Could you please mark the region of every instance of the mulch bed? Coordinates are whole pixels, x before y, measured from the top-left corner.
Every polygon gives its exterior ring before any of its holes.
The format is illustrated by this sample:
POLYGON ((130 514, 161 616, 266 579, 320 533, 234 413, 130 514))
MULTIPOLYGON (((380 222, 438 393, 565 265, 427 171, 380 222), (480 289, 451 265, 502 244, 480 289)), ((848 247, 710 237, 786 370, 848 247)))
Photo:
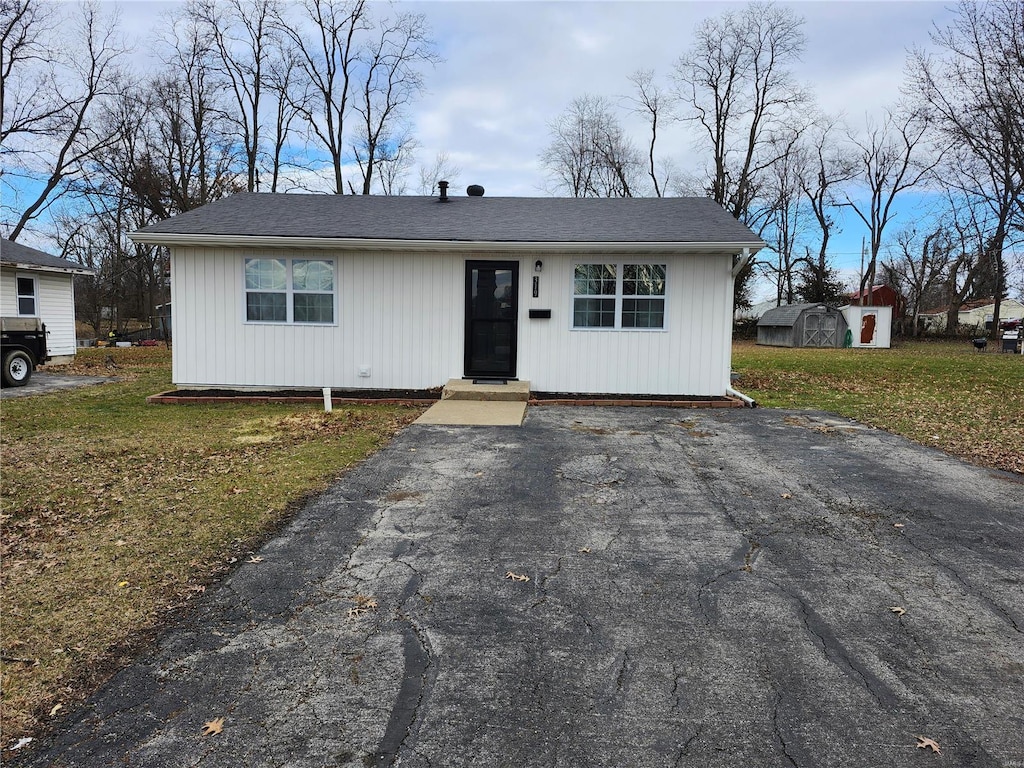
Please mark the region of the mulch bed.
MULTIPOLYGON (((536 405, 666 407, 683 408, 726 408, 743 407, 744 403, 736 398, 683 395, 633 395, 547 392, 530 392, 529 405, 536 405)), ((287 389, 258 391, 221 389, 178 389, 150 396, 146 401, 153 404, 202 404, 231 402, 236 403, 320 403, 324 400, 321 392, 307 389, 287 389)), ((332 404, 383 404, 428 405, 441 399, 441 388, 426 390, 333 390, 332 404)))
MULTIPOLYGON (((251 390, 209 389, 177 389, 147 397, 147 402, 153 404, 181 404, 236 403, 323 403, 323 396, 320 391, 307 389, 251 390)), ((429 390, 332 390, 332 404, 402 404, 419 405, 430 404, 440 399, 442 391, 438 388, 429 390)))
POLYGON ((737 398, 684 395, 633 395, 611 394, 590 394, 547 392, 530 392, 530 405, 608 406, 702 408, 727 408, 744 407, 744 403, 737 398))

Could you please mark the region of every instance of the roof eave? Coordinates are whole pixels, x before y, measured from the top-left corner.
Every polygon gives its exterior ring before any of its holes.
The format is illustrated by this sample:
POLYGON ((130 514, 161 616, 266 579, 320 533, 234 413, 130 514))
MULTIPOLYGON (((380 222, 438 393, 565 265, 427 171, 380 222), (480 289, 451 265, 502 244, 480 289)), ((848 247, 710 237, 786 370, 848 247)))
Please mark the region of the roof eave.
POLYGON ((78 275, 93 275, 96 271, 83 267, 66 268, 54 266, 33 264, 21 262, 2 261, 0 265, 4 267, 23 270, 51 272, 78 275))
POLYGON ((747 249, 753 251, 765 246, 762 241, 714 242, 641 242, 487 241, 403 240, 376 238, 344 238, 160 233, 130 232, 129 237, 137 243, 171 246, 198 246, 292 248, 343 250, 443 251, 469 252, 487 250, 535 252, 588 252, 599 251, 615 253, 634 252, 680 252, 738 254, 747 249))

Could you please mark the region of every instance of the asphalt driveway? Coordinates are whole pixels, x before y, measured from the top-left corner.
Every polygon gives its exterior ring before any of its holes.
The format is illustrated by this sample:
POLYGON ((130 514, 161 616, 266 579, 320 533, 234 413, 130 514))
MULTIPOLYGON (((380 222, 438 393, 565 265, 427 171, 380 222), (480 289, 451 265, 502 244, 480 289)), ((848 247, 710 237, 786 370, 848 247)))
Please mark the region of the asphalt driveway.
POLYGON ((0 387, 0 399, 8 399, 43 394, 86 386, 113 382, 118 380, 110 377, 104 377, 60 374, 37 370, 32 375, 28 383, 20 387, 0 387))
POLYGON ((126 670, 66 722, 30 764, 62 766, 596 766, 857 766, 1024 766, 1024 484, 1021 477, 973 467, 940 453, 827 415, 808 412, 534 407, 522 428, 412 427, 300 513, 286 531, 207 595, 187 624, 169 631, 152 656, 126 670), (202 736, 203 724, 224 717, 222 733, 202 736), (918 746, 920 736, 935 741, 942 754, 918 746))

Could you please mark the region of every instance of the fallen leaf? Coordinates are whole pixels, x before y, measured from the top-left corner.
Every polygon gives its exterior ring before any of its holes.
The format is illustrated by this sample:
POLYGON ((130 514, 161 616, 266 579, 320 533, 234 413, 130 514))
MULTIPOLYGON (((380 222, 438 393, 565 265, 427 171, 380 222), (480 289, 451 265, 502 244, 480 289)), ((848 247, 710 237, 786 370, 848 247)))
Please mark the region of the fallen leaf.
POLYGON ((55 716, 59 710, 63 709, 63 704, 59 703, 54 706, 50 709, 49 716, 51 717, 55 716))
POLYGON ((917 736, 918 741, 917 748, 930 748, 934 754, 941 754, 939 744, 932 739, 921 736, 917 736))
POLYGON ((505 573, 505 578, 510 579, 517 582, 526 582, 530 581, 530 576, 523 574, 517 574, 511 571, 505 573))
POLYGON ((350 619, 357 619, 369 612, 377 610, 379 606, 378 602, 374 597, 358 594, 353 598, 357 605, 347 610, 347 617, 350 619))
POLYGON ((247 561, 249 563, 259 563, 263 562, 264 558, 260 556, 250 556, 247 561))
POLYGON ((907 611, 901 606, 892 606, 888 609, 892 612, 900 616, 904 615, 907 611))
POLYGON ((127 587, 128 586, 130 582, 126 580, 123 580, 118 582, 117 586, 121 588, 127 587))
POLYGON ((221 733, 226 719, 222 717, 206 722, 202 730, 202 735, 213 735, 221 733))
POLYGON ((792 499, 793 495, 790 493, 783 493, 780 495, 782 499, 792 499))
POLYGON ((121 547, 126 545, 126 541, 122 539, 119 539, 115 541, 115 546, 121 547))
POLYGON ((900 529, 905 527, 905 524, 901 523, 894 523, 893 526, 895 528, 900 529))
POLYGON ((578 552, 583 554, 587 554, 591 553, 591 548, 587 547, 583 547, 578 550, 578 552))

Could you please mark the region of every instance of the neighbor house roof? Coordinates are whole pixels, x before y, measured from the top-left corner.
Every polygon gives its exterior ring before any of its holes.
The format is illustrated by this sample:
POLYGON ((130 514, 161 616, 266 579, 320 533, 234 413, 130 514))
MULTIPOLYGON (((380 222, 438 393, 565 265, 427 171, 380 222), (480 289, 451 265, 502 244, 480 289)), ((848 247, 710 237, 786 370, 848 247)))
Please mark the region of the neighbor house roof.
POLYGON ((675 245, 684 244, 710 244, 736 253, 743 248, 761 248, 764 242, 712 200, 703 198, 563 198, 449 197, 446 203, 432 197, 241 193, 223 199, 132 233, 132 238, 141 242, 175 244, 253 241, 295 245, 374 241, 378 243, 407 244, 501 243, 507 245, 577 246, 587 244, 675 245))
POLYGON ((94 274, 93 270, 87 268, 82 265, 6 239, 0 238, 0 264, 17 268, 26 268, 46 271, 65 272, 76 274, 94 274))

